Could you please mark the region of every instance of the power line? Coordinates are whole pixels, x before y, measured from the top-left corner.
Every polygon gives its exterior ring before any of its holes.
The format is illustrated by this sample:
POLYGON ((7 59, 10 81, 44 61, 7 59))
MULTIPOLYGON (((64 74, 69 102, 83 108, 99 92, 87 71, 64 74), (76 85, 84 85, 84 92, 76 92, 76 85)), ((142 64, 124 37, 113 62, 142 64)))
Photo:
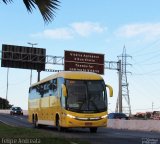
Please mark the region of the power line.
POLYGON ((147 61, 151 61, 151 60, 156 58, 160 56, 160 53, 157 54, 152 56, 146 59, 139 62, 137 62, 142 64, 147 62, 145 61, 149 62, 147 61))
POLYGON ((158 54, 156 53, 160 52, 160 50, 155 50, 157 51, 153 51, 140 54, 132 55, 135 57, 147 56, 153 54, 158 54))
MULTIPOLYGON (((152 110, 152 108, 145 108, 143 109, 133 109, 134 111, 137 110, 152 110)), ((158 108, 153 108, 155 110, 156 109, 160 109, 160 107, 156 107, 158 108)))
POLYGON ((152 74, 153 76, 153 73, 155 77, 156 74, 160 74, 160 70, 160 69, 157 69, 155 70, 143 73, 133 73, 133 75, 148 75, 152 74), (159 73, 157 73, 158 71, 159 73))
POLYGON ((146 50, 153 48, 153 45, 154 47, 157 43, 159 46, 160 39, 158 39, 154 41, 149 45, 148 43, 147 47, 142 48, 132 53, 132 55, 134 55, 138 53, 139 55, 139 53, 143 53, 145 49, 146 50))
MULTIPOLYGON (((149 72, 144 72, 144 69, 142 69, 142 66, 146 65, 144 64, 140 64, 137 62, 136 62, 134 58, 131 60, 135 61, 134 65, 137 65, 140 69, 142 72, 140 73, 136 73, 138 72, 134 73, 133 71, 133 75, 146 75, 155 74, 153 75, 158 74, 159 74, 160 70, 159 67, 157 70, 157 68, 153 70, 147 71, 149 72)), ((135 67, 136 66, 132 67, 135 68, 135 67)), ((137 71, 137 70, 136 69, 136 71, 137 71)))

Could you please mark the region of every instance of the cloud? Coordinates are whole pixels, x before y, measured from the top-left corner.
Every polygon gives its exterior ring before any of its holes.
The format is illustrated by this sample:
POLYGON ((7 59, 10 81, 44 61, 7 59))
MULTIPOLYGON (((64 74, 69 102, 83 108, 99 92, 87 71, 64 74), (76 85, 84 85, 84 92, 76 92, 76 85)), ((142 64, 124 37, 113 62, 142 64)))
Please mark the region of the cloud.
POLYGON ((125 25, 119 28, 115 33, 117 36, 129 38, 140 36, 142 36, 146 39, 152 39, 156 37, 159 37, 160 35, 160 23, 144 23, 142 24, 133 24, 125 25))
POLYGON ((65 28, 59 28, 55 29, 49 29, 45 30, 42 32, 30 35, 33 37, 45 38, 54 39, 72 39, 73 38, 73 34, 71 29, 65 28))
POLYGON ((98 23, 88 22, 77 22, 70 24, 68 27, 62 28, 51 29, 47 29, 42 32, 37 33, 33 34, 31 34, 31 37, 35 37, 51 39, 71 39, 75 37, 76 36, 86 37, 96 33, 103 33, 106 29, 106 27, 102 26, 98 23))
POLYGON ((85 37, 91 35, 93 33, 101 33, 105 31, 106 29, 107 28, 102 26, 98 23, 86 22, 79 22, 71 24, 71 26, 76 33, 83 37, 85 37))

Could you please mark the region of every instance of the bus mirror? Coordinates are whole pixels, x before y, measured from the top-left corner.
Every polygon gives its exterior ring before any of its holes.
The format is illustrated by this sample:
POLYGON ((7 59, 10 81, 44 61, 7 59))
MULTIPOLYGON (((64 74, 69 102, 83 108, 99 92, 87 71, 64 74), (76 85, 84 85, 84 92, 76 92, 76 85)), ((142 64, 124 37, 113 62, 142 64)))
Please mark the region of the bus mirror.
POLYGON ((109 88, 109 93, 111 98, 113 95, 113 89, 110 85, 106 84, 106 87, 109 88))
POLYGON ((67 96, 67 92, 66 87, 63 83, 62 86, 62 93, 65 98, 67 96))

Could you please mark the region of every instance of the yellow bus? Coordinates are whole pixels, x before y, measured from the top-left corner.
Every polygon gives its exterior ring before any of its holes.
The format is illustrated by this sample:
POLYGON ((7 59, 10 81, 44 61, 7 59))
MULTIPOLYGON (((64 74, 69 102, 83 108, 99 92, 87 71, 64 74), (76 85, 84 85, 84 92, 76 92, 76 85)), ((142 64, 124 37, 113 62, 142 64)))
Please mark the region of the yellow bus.
POLYGON ((29 89, 28 112, 29 117, 29 121, 36 127, 44 125, 56 126, 59 131, 64 130, 68 128, 89 128, 91 133, 96 133, 98 127, 106 127, 107 123, 107 113, 108 115, 107 108, 107 94, 106 87, 108 87, 110 92, 109 93, 112 97, 113 91, 111 86, 105 84, 103 78, 99 75, 95 73, 87 72, 78 72, 64 71, 52 75, 32 85, 29 89))

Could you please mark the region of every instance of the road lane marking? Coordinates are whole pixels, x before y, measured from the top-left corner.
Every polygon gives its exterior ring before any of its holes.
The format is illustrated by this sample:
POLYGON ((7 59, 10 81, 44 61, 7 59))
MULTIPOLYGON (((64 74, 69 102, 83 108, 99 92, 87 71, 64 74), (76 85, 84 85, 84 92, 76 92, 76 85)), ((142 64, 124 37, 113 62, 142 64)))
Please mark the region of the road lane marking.
POLYGON ((0 121, 0 122, 9 126, 16 127, 13 125, 8 123, 1 120, 0 121))

